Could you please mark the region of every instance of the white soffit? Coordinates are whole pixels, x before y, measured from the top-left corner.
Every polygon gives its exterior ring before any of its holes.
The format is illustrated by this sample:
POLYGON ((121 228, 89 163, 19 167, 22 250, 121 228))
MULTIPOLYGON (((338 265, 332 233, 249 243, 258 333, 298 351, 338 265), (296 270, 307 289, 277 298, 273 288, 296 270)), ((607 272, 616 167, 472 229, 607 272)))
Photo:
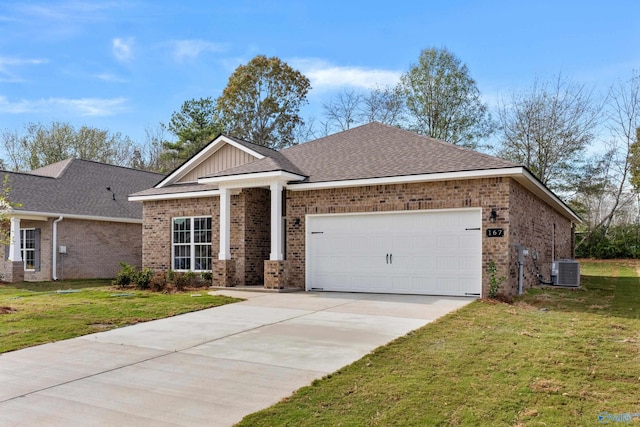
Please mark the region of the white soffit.
POLYGON ((129 196, 128 199, 130 201, 141 202, 148 201, 165 200, 184 199, 188 198, 211 197, 216 197, 220 194, 219 190, 209 190, 205 191, 201 191, 185 192, 176 193, 158 194, 135 196, 129 196))
POLYGON ((291 181, 301 181, 306 177, 280 170, 279 170, 277 171, 261 172, 257 173, 233 175, 216 177, 202 178, 198 180, 198 183, 203 184, 215 184, 229 188, 243 188, 269 185, 274 182, 281 182, 284 184, 291 181))

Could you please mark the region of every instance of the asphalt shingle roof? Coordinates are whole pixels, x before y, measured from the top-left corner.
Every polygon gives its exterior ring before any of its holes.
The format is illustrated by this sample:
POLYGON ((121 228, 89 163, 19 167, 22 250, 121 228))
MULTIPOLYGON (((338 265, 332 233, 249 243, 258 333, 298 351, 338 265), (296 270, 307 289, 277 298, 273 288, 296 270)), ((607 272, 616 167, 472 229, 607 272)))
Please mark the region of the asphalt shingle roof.
POLYGON ((376 122, 285 149, 264 159, 219 172, 210 177, 216 177, 281 170, 305 176, 305 183, 362 179, 438 173, 505 168, 518 166, 511 162, 431 138, 376 122))
POLYGON ((21 173, 6 171, 0 171, 3 176, 8 176, 9 197, 12 202, 22 204, 15 210, 45 213, 94 216, 123 219, 142 219, 142 204, 128 201, 127 195, 153 186, 164 177, 164 175, 90 161, 77 159, 68 159, 28 173, 21 173))

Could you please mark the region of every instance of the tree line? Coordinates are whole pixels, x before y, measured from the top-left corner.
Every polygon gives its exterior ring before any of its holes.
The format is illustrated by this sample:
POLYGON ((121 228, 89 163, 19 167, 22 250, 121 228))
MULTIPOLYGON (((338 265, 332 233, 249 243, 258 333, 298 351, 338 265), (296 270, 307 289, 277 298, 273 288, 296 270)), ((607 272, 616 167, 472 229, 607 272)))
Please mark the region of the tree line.
POLYGON ((193 155, 218 134, 223 133, 276 149, 303 142, 373 121, 377 121, 468 148, 490 153, 525 166, 544 184, 557 193, 583 218, 576 244, 578 253, 585 256, 601 256, 609 252, 620 255, 620 247, 630 247, 627 256, 635 256, 640 250, 637 243, 620 244, 620 236, 639 236, 628 232, 629 227, 640 228, 640 149, 639 145, 640 76, 636 71, 626 80, 614 83, 605 94, 595 93, 594 89, 559 75, 547 78, 536 78, 528 88, 510 93, 499 100, 496 107, 488 108, 466 64, 445 48, 424 49, 395 86, 380 86, 367 90, 343 89, 322 105, 320 117, 303 119, 300 114, 311 88, 309 79, 277 57, 257 56, 234 71, 220 96, 186 100, 167 122, 147 131, 147 142, 137 145, 125 135, 85 126, 77 128, 67 123, 29 124, 21 130, 2 130, 0 139, 5 151, 4 169, 26 171, 71 157, 76 157, 160 172, 170 171, 193 155))

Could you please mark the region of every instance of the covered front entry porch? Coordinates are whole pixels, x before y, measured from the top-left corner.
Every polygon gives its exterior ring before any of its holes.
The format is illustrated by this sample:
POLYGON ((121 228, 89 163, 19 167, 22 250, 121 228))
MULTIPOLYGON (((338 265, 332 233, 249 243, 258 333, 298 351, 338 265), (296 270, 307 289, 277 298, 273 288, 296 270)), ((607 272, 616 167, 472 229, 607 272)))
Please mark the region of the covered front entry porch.
POLYGON ((279 171, 240 177, 227 177, 215 179, 215 183, 219 185, 219 247, 217 259, 212 259, 212 285, 219 287, 231 287, 255 284, 252 280, 239 280, 237 269, 242 266, 246 274, 256 275, 260 273, 247 268, 248 264, 256 264, 260 259, 249 259, 260 255, 254 250, 256 245, 269 246, 269 254, 263 258, 263 279, 264 289, 285 289, 292 285, 289 281, 287 263, 285 259, 284 194, 287 181, 298 180, 302 177, 285 172, 279 171), (237 218, 232 218, 232 196, 242 191, 249 192, 268 188, 269 199, 268 206, 247 203, 240 209, 244 226, 241 231, 237 226, 237 218))

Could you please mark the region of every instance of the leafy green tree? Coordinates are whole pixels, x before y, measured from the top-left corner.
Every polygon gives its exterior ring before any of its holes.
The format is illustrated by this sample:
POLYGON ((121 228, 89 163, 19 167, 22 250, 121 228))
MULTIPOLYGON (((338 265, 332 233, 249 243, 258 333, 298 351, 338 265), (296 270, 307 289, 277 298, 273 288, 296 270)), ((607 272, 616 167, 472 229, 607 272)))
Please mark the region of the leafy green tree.
POLYGON ((412 122, 410 128, 421 134, 471 148, 477 147, 479 141, 491 134, 493 126, 487 107, 480 99, 480 94, 475 81, 471 78, 468 68, 455 55, 445 48, 441 49, 431 48, 422 51, 417 64, 413 65, 401 78, 400 86, 404 94, 407 111, 412 122))
POLYGON ((177 137, 175 142, 164 141, 162 144, 165 151, 161 155, 165 167, 169 169, 185 161, 197 152, 221 132, 222 128, 216 120, 215 104, 212 98, 207 98, 193 99, 184 102, 179 110, 173 113, 168 124, 163 124, 162 127, 177 137))
POLYGON ((118 132, 112 133, 108 131, 86 126, 76 128, 69 123, 59 122, 52 122, 51 124, 31 123, 25 126, 24 133, 17 130, 5 130, 0 133, 0 139, 5 149, 9 168, 16 171, 26 171, 36 169, 72 157, 118 165, 128 166, 131 161, 134 149, 134 143, 130 138, 118 132))
POLYGON ((276 148, 280 148, 294 143, 295 128, 304 122, 298 114, 301 106, 307 102, 306 96, 311 87, 308 78, 278 58, 260 55, 255 57, 245 65, 239 66, 232 74, 222 94, 217 100, 216 107, 219 119, 226 133, 252 142, 256 144, 276 148))

